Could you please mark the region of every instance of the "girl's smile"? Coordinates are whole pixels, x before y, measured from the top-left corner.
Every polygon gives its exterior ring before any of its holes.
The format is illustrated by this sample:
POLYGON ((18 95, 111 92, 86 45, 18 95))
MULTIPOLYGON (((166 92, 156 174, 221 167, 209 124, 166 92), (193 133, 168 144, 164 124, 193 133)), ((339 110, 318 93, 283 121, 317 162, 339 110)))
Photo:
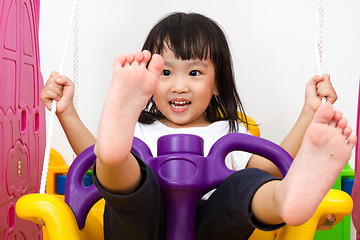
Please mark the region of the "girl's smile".
POLYGON ((176 99, 169 101, 169 103, 171 107, 172 111, 180 113, 185 111, 190 108, 191 101, 186 100, 188 99, 181 98, 177 98, 179 99, 176 99))

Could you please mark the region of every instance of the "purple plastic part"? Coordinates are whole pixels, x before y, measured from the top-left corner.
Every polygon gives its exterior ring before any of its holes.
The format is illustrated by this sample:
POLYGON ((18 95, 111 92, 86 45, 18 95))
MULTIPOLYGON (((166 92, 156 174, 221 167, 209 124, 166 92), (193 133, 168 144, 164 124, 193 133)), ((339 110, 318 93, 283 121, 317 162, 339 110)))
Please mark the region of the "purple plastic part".
POLYGON ((91 208, 101 197, 101 196, 94 184, 88 187, 84 187, 83 183, 85 176, 90 167, 95 163, 96 157, 93 150, 95 146, 91 146, 85 150, 75 159, 68 172, 66 180, 65 189, 65 201, 69 206, 72 210, 77 220, 78 226, 81 230, 85 225, 85 221, 88 213, 91 208))
MULTIPOLYGON (((157 176, 160 184, 166 205, 167 217, 167 239, 172 240, 194 239, 195 216, 197 204, 203 195, 209 191, 215 188, 230 175, 234 172, 226 167, 224 159, 229 152, 236 150, 247 151, 267 158, 276 164, 284 177, 292 162, 292 157, 283 149, 279 146, 264 139, 248 135, 237 133, 233 133, 220 138, 212 147, 208 156, 203 157, 203 139, 197 136, 181 134, 164 136, 158 139, 158 157, 153 157, 147 145, 137 138, 134 138, 132 151, 147 163, 153 170, 157 176)), ((87 170, 91 165, 95 159, 93 153, 93 148, 86 150, 84 155, 80 154, 70 168, 66 185, 66 193, 71 195, 66 197, 66 201, 74 212, 79 224, 80 229, 84 226, 86 215, 92 204, 98 200, 98 196, 89 198, 85 191, 89 191, 93 197, 93 188, 85 188, 82 184, 82 182, 87 170), (79 169, 80 172, 75 173, 82 176, 74 178, 69 176, 79 169), (73 165, 82 164, 83 168, 75 167, 72 171, 73 165), (88 165, 82 162, 89 161, 88 165), (93 155, 92 160, 90 160, 90 155, 93 155)))
POLYGON ((192 135, 170 135, 159 138, 158 143, 158 157, 145 160, 157 175, 165 201, 167 214, 167 239, 172 240, 194 239, 195 228, 195 217, 197 204, 203 195, 212 189, 217 187, 230 175, 234 172, 226 167, 224 160, 227 154, 234 150, 238 150, 250 152, 263 156, 274 162, 278 167, 284 177, 293 160, 291 156, 279 146, 264 139, 248 135, 237 133, 233 133, 220 138, 212 147, 208 156, 203 157, 203 141, 200 137, 192 135))

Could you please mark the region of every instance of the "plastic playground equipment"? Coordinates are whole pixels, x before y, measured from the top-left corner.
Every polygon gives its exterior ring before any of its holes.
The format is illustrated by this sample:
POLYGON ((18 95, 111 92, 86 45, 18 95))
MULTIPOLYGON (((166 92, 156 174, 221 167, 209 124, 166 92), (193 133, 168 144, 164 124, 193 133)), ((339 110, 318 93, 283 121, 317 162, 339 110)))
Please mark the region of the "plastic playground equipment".
MULTIPOLYGON (((46 194, 35 194, 39 189, 45 141, 45 117, 44 108, 39 106, 38 95, 43 84, 39 66, 38 39, 39 10, 40 0, 1 0, 0 32, 1 44, 0 53, 1 59, 0 74, 0 233, 3 239, 39 239, 42 234, 44 239, 103 239, 103 225, 102 218, 104 203, 94 186, 87 187, 83 186, 83 180, 95 159, 91 147, 79 156, 70 167, 65 166, 57 152, 52 150, 52 162, 49 168, 46 194), (66 175, 66 188, 62 190, 60 182, 64 181, 66 175)), ((223 160, 228 152, 236 149, 254 152, 269 158, 277 163, 284 175, 292 161, 288 155, 276 145, 259 138, 235 134, 227 136, 215 144, 209 156, 204 157, 201 150, 202 146, 201 139, 190 135, 174 136, 162 140, 159 145, 161 156, 153 158, 145 145, 137 140, 134 144, 134 151, 146 161, 155 171, 164 190, 168 205, 169 222, 168 239, 192 239, 193 233, 194 207, 203 193, 215 187, 232 172, 225 167, 223 160), (208 182, 201 182, 203 174, 211 176, 208 182), (180 194, 181 203, 173 201, 173 196, 180 194), (183 193, 183 188, 187 188, 190 193, 183 193), (176 171, 177 167, 181 168, 182 172, 176 171)), ((343 191, 331 190, 310 221, 299 227, 286 226, 278 232, 266 232, 255 231, 251 239, 269 240, 274 238, 291 240, 302 239, 313 239, 319 220, 329 214, 335 214, 337 223, 352 210, 352 199, 343 191)), ((357 205, 358 195, 354 195, 354 201, 357 205)), ((358 216, 355 208, 353 218, 358 216)))
MULTIPOLYGON (((278 166, 282 174, 285 174, 293 159, 281 147, 266 140, 257 137, 235 133, 227 135, 216 142, 207 157, 203 157, 202 152, 203 143, 201 138, 191 135, 171 135, 160 138, 158 148, 159 156, 154 158, 145 144, 138 139, 134 140, 132 151, 149 164, 157 175, 165 197, 167 205, 168 232, 167 239, 194 239, 194 221, 196 204, 203 194, 217 186, 232 172, 225 166, 224 159, 229 152, 235 150, 244 150, 255 153, 270 159, 278 166), (206 174, 208 181, 203 181, 206 174)), ((102 203, 97 203, 100 209, 94 210, 90 207, 101 198, 94 185, 86 188, 82 183, 87 171, 95 160, 92 146, 78 156, 70 168, 67 177, 65 195, 65 202, 52 195, 46 194, 32 194, 22 197, 16 205, 16 211, 19 217, 39 223, 44 224, 44 236, 58 240, 66 238, 75 239, 103 239, 101 213, 102 203), (96 212, 87 217, 89 209, 96 212)), ((320 219, 330 214, 334 214, 336 218, 336 223, 352 211, 352 201, 349 195, 339 190, 331 190, 314 215, 307 223, 298 227, 287 226, 280 230, 276 239, 286 239, 290 240, 303 239, 312 239, 320 219)), ((255 232, 252 239, 274 239, 275 233, 270 234, 255 232)))
MULTIPOLYGON (((354 204, 354 209, 352 213, 352 218, 354 226, 356 230, 356 240, 360 240, 360 207, 359 209, 360 203, 360 191, 359 193, 360 187, 360 183, 359 174, 360 166, 359 162, 360 160, 359 156, 360 152, 359 153, 360 147, 360 142, 359 139, 356 146, 355 165, 355 176, 354 183, 352 191, 352 197, 354 204)), ((359 136, 360 132, 360 86, 359 89, 358 107, 357 118, 357 136, 359 136)))
POLYGON ((0 0, 0 7, 0 133, 0 239, 38 239, 42 229, 37 225, 19 218, 15 215, 15 204, 20 197, 29 193, 38 192, 45 144, 45 111, 38 98, 43 82, 40 71, 38 44, 39 6, 39 0, 26 0, 22 1, 10 0, 0 0))

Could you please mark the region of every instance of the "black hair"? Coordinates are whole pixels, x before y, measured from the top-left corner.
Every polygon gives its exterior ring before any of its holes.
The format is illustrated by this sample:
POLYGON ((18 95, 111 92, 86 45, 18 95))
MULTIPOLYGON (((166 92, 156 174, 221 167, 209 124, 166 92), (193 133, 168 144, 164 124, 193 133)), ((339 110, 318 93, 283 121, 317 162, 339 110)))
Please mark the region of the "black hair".
MULTIPOLYGON (((215 71, 215 80, 218 96, 213 96, 205 112, 206 118, 209 122, 213 122, 221 120, 229 120, 229 131, 234 132, 238 130, 238 126, 237 121, 241 121, 248 129, 248 124, 244 109, 236 90, 232 60, 227 40, 224 33, 215 21, 203 15, 195 13, 183 13, 177 12, 169 15, 160 20, 151 30, 143 46, 143 50, 148 50, 153 54, 161 54, 166 49, 173 51, 176 57, 183 60, 198 59, 205 59, 210 58, 214 65, 215 71), (239 119, 238 110, 242 117, 239 119)), ((139 117, 139 122, 147 124, 150 124, 157 120, 164 118, 162 114, 157 108, 152 96, 139 117)))

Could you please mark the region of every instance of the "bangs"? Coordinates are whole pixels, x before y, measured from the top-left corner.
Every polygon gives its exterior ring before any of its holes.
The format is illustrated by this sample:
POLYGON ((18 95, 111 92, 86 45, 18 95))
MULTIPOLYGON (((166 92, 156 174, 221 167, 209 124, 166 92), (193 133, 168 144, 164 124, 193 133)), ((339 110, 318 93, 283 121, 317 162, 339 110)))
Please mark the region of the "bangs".
POLYGON ((202 32, 198 31, 194 31, 191 33, 184 31, 177 31, 172 29, 164 39, 158 39, 158 45, 156 49, 159 54, 162 54, 164 50, 168 50, 173 51, 176 57, 182 60, 199 59, 201 60, 209 58, 212 59, 213 54, 211 54, 213 47, 210 42, 210 41, 205 38, 207 37, 201 36, 202 32))
POLYGON ((216 55, 215 45, 220 44, 216 38, 214 32, 218 32, 214 29, 219 27, 214 23, 210 25, 208 19, 204 20, 202 16, 193 14, 191 18, 186 17, 182 14, 177 14, 172 16, 165 21, 160 21, 156 28, 155 28, 150 32, 148 40, 144 45, 144 49, 146 49, 153 53, 161 54, 168 49, 174 52, 176 57, 183 60, 198 59, 205 59, 209 58, 213 60, 216 55))

